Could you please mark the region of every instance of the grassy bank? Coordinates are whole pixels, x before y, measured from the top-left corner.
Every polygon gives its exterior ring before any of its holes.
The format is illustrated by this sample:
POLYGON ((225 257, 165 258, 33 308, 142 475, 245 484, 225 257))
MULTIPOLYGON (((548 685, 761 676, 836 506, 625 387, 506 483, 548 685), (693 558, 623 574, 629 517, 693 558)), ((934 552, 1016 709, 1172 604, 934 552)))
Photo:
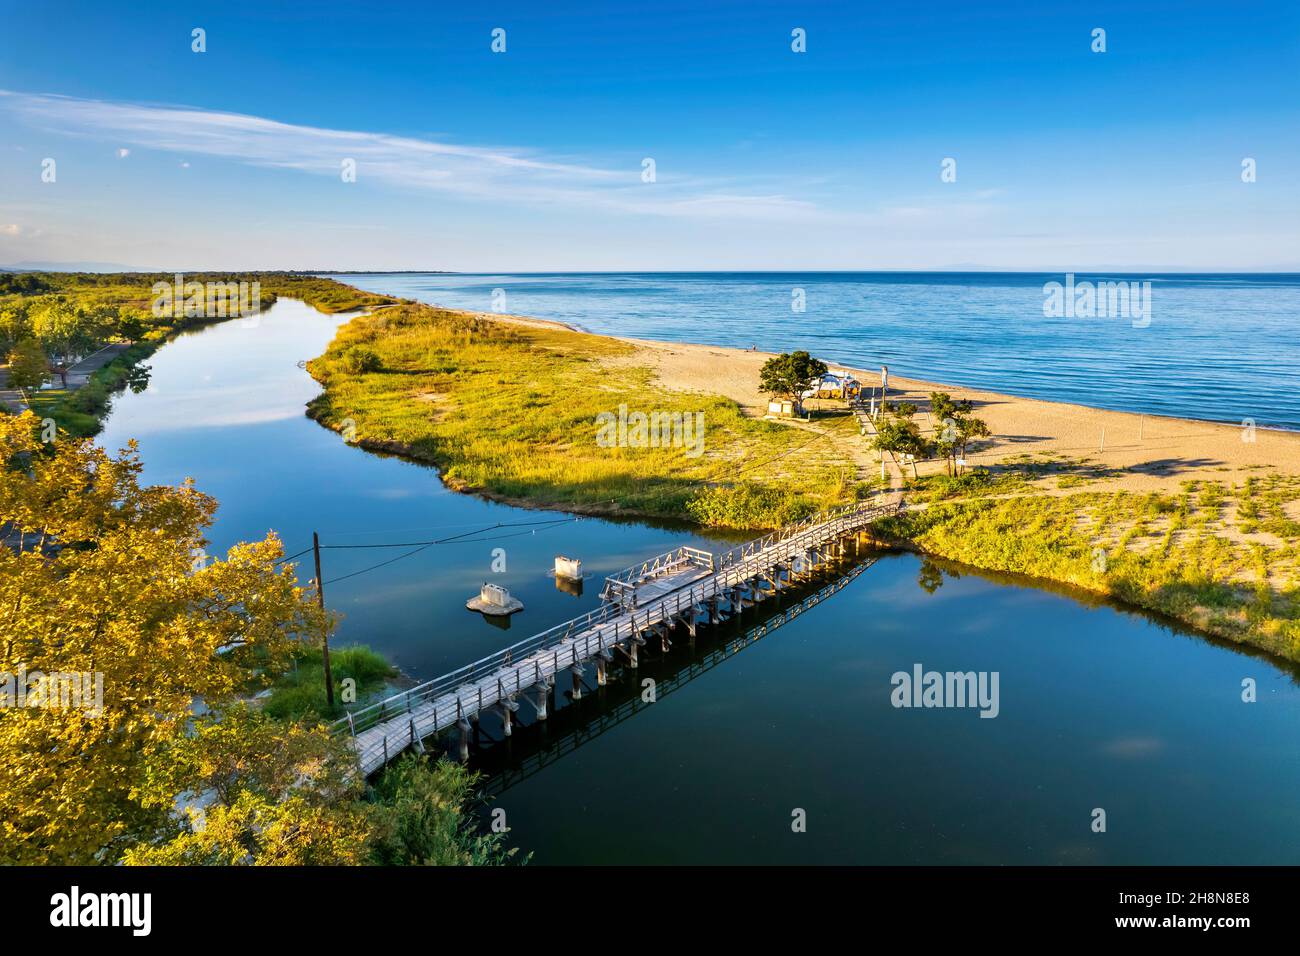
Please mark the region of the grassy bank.
POLYGON ((401 454, 437 464, 450 487, 535 506, 561 507, 588 513, 684 518, 712 527, 757 529, 778 526, 825 507, 853 500, 870 490, 843 451, 843 440, 857 433, 850 416, 830 417, 808 429, 745 417, 735 402, 717 396, 670 391, 656 386, 651 370, 636 365, 633 345, 554 326, 516 325, 420 305, 404 304, 355 318, 342 328, 325 353, 307 366, 325 390, 309 407, 309 415, 366 448, 401 454), (631 447, 602 439, 600 415, 617 416, 622 405, 631 413, 678 415, 703 427, 701 447, 631 447))
MULTIPOLYGON (((143 387, 147 382, 147 371, 141 365, 162 345, 185 330, 224 320, 220 317, 155 315, 153 285, 158 282, 174 283, 174 274, 118 274, 38 273, 6 277, 0 292, 0 326, 12 339, 22 336, 24 313, 38 304, 55 300, 84 315, 97 315, 104 332, 98 346, 129 340, 132 345, 99 371, 80 389, 51 388, 30 393, 30 407, 40 418, 51 418, 64 433, 78 438, 97 434, 111 406, 112 395, 130 386, 143 387)), ((280 295, 301 299, 324 313, 335 313, 377 306, 395 301, 387 297, 365 293, 332 280, 287 273, 215 274, 185 274, 185 282, 259 282, 261 308, 270 307, 280 295)))
POLYGON ((1214 636, 1257 647, 1288 660, 1300 661, 1300 524, 1292 518, 1300 498, 1300 478, 1269 474, 1231 485, 1207 481, 1186 481, 1178 494, 1111 491, 1056 495, 1034 490, 1034 484, 1051 478, 1025 472, 990 488, 1020 487, 1009 497, 940 498, 879 526, 880 534, 923 551, 981 568, 1016 573, 1082 588, 1170 616, 1214 636))
POLYGON ((316 718, 328 721, 344 716, 347 706, 361 703, 384 688, 399 675, 397 670, 381 655, 364 645, 331 649, 331 672, 336 690, 335 705, 330 707, 326 694, 322 650, 316 647, 304 647, 295 656, 293 667, 279 677, 262 705, 262 710, 272 717, 294 720, 316 718), (349 680, 356 695, 351 702, 344 702, 343 693, 349 680))
MULTIPOLYGON (((859 480, 844 447, 862 440, 850 419, 829 417, 809 429, 747 418, 727 399, 662 390, 628 343, 549 326, 517 325, 405 303, 349 322, 310 369, 325 387, 309 414, 365 447, 434 462, 450 486, 530 505, 684 519, 704 526, 755 529, 776 526, 825 507, 864 497, 874 485, 859 480), (645 411, 702 412, 707 424, 705 453, 692 459, 679 448, 605 448, 597 440, 597 417, 622 405, 645 411)), ((1126 472, 1077 455, 1008 456, 996 466, 953 477, 933 472, 908 481, 907 500, 927 505, 879 528, 892 541, 976 567, 1060 582, 1162 613, 1213 635, 1300 661, 1300 479, 1265 471, 1239 482, 1185 481, 1178 493, 1124 491, 1126 472)))

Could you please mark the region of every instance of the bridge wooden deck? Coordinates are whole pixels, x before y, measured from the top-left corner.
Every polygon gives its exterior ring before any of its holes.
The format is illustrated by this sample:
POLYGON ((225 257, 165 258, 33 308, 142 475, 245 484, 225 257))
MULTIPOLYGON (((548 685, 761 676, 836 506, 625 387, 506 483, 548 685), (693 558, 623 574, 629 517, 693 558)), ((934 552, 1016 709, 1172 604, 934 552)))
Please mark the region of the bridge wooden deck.
POLYGON ((575 694, 580 694, 580 676, 594 666, 598 684, 603 684, 608 663, 617 659, 629 667, 637 667, 637 648, 654 635, 666 640, 669 629, 682 624, 692 633, 701 622, 716 622, 766 598, 790 581, 812 571, 842 548, 844 539, 865 529, 874 521, 902 510, 901 504, 846 508, 793 525, 715 556, 692 549, 684 561, 665 555, 623 575, 608 601, 587 614, 561 624, 439 678, 353 712, 332 726, 333 733, 351 735, 364 774, 375 772, 409 746, 422 750, 424 739, 456 726, 462 732, 462 755, 466 752, 470 721, 492 708, 502 717, 506 734, 522 701, 531 704, 538 719, 546 719, 550 691, 565 670, 570 672, 575 694))
MULTIPOLYGON (((842 575, 819 588, 796 603, 786 607, 701 657, 688 662, 669 677, 656 679, 656 700, 661 701, 681 687, 711 670, 843 589, 877 561, 878 556, 857 562, 842 575)), ((490 775, 483 785, 482 792, 488 796, 495 796, 533 775, 649 706, 641 697, 641 688, 637 685, 626 691, 627 697, 611 710, 592 719, 582 719, 580 724, 523 759, 518 765, 490 775)))
POLYGON ((709 576, 712 572, 706 568, 691 566, 650 580, 637 586, 635 590, 635 607, 643 607, 689 584, 709 576))

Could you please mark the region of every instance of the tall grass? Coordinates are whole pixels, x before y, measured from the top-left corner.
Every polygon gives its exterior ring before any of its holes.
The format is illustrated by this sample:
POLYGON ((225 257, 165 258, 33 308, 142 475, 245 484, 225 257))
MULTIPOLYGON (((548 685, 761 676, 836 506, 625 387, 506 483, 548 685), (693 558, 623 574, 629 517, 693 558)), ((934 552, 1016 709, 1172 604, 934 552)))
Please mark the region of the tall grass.
POLYGON ((326 389, 310 406, 310 414, 335 429, 350 419, 361 445, 394 450, 438 464, 448 485, 520 502, 597 512, 691 518, 718 527, 768 528, 818 508, 855 499, 854 466, 840 446, 809 432, 744 416, 736 403, 719 396, 668 391, 653 384, 651 370, 625 363, 634 347, 611 339, 558 329, 515 326, 424 306, 404 305, 352 320, 309 368, 326 389), (597 440, 599 414, 616 413, 621 403, 633 411, 704 416, 703 453, 696 456, 679 447, 602 447, 597 440), (359 348, 377 357, 364 371, 353 358, 359 348))
POLYGON ((297 655, 294 668, 282 675, 273 686, 263 705, 264 712, 273 717, 292 720, 307 718, 333 719, 342 716, 346 709, 341 690, 346 680, 355 680, 358 704, 398 675, 396 669, 382 656, 364 644, 331 649, 331 672, 335 686, 335 706, 329 706, 326 694, 322 651, 318 648, 304 648, 297 655))
POLYGON ((1027 495, 1001 499, 937 503, 883 522, 877 531, 887 538, 909 543, 926 552, 979 567, 1022 574, 1076 586, 1174 617, 1216 636, 1256 646, 1289 660, 1300 661, 1300 592, 1295 588, 1296 552, 1293 546, 1277 548, 1258 541, 1241 541, 1240 531, 1213 522, 1228 491, 1200 489, 1198 505, 1191 490, 1177 496, 1120 492, 1065 496, 1027 495), (1153 520, 1164 524, 1157 538, 1149 534, 1153 520))

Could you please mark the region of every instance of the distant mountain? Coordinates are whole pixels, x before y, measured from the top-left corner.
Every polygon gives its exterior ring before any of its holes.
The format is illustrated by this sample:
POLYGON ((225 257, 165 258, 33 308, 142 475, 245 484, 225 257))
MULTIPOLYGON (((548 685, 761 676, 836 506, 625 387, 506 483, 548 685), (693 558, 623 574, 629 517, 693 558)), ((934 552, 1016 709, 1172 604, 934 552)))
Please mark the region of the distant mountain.
POLYGON ((81 272, 106 273, 133 272, 151 272, 160 270, 143 269, 118 263, 62 261, 26 261, 0 266, 0 271, 11 272, 81 272))

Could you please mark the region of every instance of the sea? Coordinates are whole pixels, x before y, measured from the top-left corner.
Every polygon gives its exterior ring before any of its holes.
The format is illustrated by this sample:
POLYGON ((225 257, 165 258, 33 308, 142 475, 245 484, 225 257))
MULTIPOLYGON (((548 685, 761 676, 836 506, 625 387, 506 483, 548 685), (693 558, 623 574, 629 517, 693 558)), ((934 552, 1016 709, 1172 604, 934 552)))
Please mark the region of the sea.
POLYGON ((1097 274, 961 272, 760 272, 463 274, 465 273, 348 273, 333 277, 361 288, 452 308, 530 316, 561 321, 592 332, 781 352, 802 348, 827 361, 869 370, 887 364, 892 375, 1111 409, 1300 430, 1300 274, 1097 274))

